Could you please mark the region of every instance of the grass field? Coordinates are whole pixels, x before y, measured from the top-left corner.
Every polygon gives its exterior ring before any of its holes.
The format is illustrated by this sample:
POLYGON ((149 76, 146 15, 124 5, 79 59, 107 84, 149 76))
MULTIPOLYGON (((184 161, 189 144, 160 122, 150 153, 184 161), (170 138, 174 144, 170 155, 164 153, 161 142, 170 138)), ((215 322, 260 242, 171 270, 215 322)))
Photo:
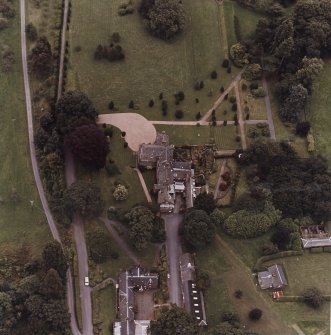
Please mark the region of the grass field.
POLYGON ((15 1, 16 16, 11 21, 11 27, 0 32, 0 52, 7 46, 15 53, 15 64, 12 72, 5 75, 0 67, 0 156, 2 160, 0 168, 0 196, 4 202, 0 205, 0 249, 2 254, 7 250, 14 250, 23 245, 29 247, 33 255, 39 255, 43 246, 51 237, 41 206, 35 185, 30 160, 28 141, 27 125, 24 96, 21 63, 21 56, 19 26, 19 6, 15 1), (11 198, 12 193, 17 193, 19 200, 15 203, 11 198), (35 208, 31 210, 30 200, 35 201, 35 208))
POLYGON ((240 148, 240 143, 235 140, 237 133, 237 127, 233 125, 211 127, 207 126, 177 126, 159 125, 155 125, 157 131, 166 131, 170 138, 170 143, 177 145, 193 145, 202 144, 215 143, 218 149, 235 149, 240 148))
POLYGON ((330 96, 331 88, 331 82, 330 78, 331 74, 331 62, 330 60, 325 63, 324 69, 319 76, 314 85, 314 92, 312 96, 312 100, 307 115, 308 119, 311 121, 313 128, 316 146, 317 150, 328 158, 329 162, 331 162, 331 140, 330 136, 331 122, 330 116, 331 110, 331 94, 330 96))
POLYGON ((235 32, 234 23, 234 16, 238 17, 240 24, 242 39, 243 40, 250 38, 254 34, 258 20, 263 17, 260 13, 254 11, 246 7, 241 6, 235 2, 228 0, 224 0, 224 11, 226 19, 226 25, 228 40, 229 48, 234 44, 238 42, 235 32))
MULTIPOLYGON (((117 9, 122 0, 107 1, 103 0, 96 2, 86 0, 72 0, 72 19, 70 27, 70 65, 68 88, 76 88, 85 92, 93 101, 100 113, 106 112, 109 101, 112 100, 121 111, 126 111, 130 100, 134 100, 136 104, 140 106, 140 113, 151 119, 162 119, 158 97, 161 91, 169 105, 169 118, 173 118, 174 109, 182 109, 185 113, 184 119, 194 119, 195 114, 199 111, 203 113, 211 107, 221 86, 226 87, 239 71, 235 67, 230 75, 221 67, 221 63, 225 56, 223 46, 218 4, 213 0, 198 1, 184 0, 187 21, 185 31, 173 41, 166 42, 153 37, 144 29, 137 10, 134 14, 123 17, 118 16, 117 9), (106 61, 95 61, 93 57, 97 44, 109 44, 110 37, 113 32, 119 32, 121 36, 121 44, 125 53, 125 61, 117 63, 110 63, 106 61), (183 90, 186 97, 180 106, 175 106, 173 94, 179 90, 183 90), (204 80, 205 85, 204 89, 198 92, 193 90, 193 86, 196 80, 204 80), (210 80, 210 72, 217 69, 218 75, 217 80, 210 80), (152 97, 157 101, 154 108, 148 108, 147 104, 152 97), (81 46, 82 50, 78 52, 73 51, 76 46, 81 46), (212 89, 213 97, 207 96, 212 89), (200 102, 195 104, 195 98, 199 98, 200 102)), ((136 7, 140 1, 133 0, 136 7)))

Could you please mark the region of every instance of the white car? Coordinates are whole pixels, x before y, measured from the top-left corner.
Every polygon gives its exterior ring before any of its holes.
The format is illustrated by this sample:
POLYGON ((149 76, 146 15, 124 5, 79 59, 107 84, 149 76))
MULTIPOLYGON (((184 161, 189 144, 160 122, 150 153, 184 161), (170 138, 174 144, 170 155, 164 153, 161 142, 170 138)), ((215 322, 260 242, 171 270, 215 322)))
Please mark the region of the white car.
POLYGON ((168 272, 167 277, 169 280, 170 278, 170 274, 168 272))
POLYGON ((89 286, 89 277, 84 277, 84 284, 85 286, 89 286))

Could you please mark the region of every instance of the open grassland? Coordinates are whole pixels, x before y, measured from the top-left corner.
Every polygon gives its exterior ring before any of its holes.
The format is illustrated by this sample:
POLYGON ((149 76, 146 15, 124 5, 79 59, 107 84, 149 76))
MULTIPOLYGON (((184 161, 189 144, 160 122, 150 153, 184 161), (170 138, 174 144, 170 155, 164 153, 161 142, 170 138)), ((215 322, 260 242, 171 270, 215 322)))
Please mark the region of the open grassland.
POLYGON ((238 42, 237 37, 235 33, 234 20, 234 16, 238 16, 237 17, 240 23, 240 28, 241 32, 242 40, 248 39, 248 38, 252 37, 255 31, 258 20, 263 17, 260 13, 256 12, 249 8, 240 5, 233 1, 225 0, 224 3, 224 12, 226 19, 226 25, 228 40, 229 48, 234 44, 238 42))
POLYGON ((21 63, 21 56, 19 28, 19 4, 15 2, 16 16, 11 21, 11 27, 0 32, 0 51, 8 47, 15 53, 15 64, 11 73, 5 74, 0 67, 0 155, 1 159, 0 172, 0 196, 4 202, 0 206, 0 241, 1 255, 6 249, 13 250, 23 245, 29 247, 33 255, 39 255, 44 244, 51 238, 35 185, 30 160, 28 141, 27 125, 24 96, 21 63), (31 209, 30 200, 34 201, 35 207, 31 209), (11 197, 17 194, 17 202, 11 197))
POLYGON ((156 125, 157 132, 165 131, 169 135, 170 139, 170 143, 177 145, 195 145, 202 144, 215 143, 218 149, 235 149, 240 148, 240 142, 236 142, 237 131, 237 127, 233 125, 229 125, 225 126, 222 125, 214 127, 206 126, 181 126, 156 125))
POLYGON ((185 31, 173 41, 166 42, 153 37, 145 30, 137 10, 139 0, 133 1, 136 9, 134 14, 121 17, 116 13, 121 0, 106 1, 72 0, 72 17, 70 27, 70 62, 68 84, 68 89, 76 88, 85 92, 93 101, 100 113, 106 112, 109 101, 113 101, 120 111, 127 111, 130 100, 134 101, 139 108, 139 113, 150 119, 165 119, 174 118, 174 110, 179 109, 184 111, 184 119, 193 119, 198 111, 202 114, 210 108, 218 95, 221 86, 226 87, 239 70, 234 68, 230 75, 221 66, 221 62, 225 58, 222 38, 219 8, 217 2, 213 0, 197 1, 183 0, 187 19, 185 31), (99 61, 94 61, 94 52, 98 44, 106 45, 110 44, 110 35, 117 31, 121 37, 121 45, 125 53, 125 61, 116 63, 111 63, 105 60, 99 61), (161 91, 169 106, 169 112, 167 117, 162 116, 158 97, 161 91), (175 106, 173 94, 179 90, 185 91, 185 99, 179 106, 175 106), (197 80, 204 80, 205 87, 200 91, 194 91, 193 86, 197 80), (215 81, 210 79, 210 73, 214 70, 218 71, 218 77, 215 81), (156 102, 155 106, 151 108, 147 107, 148 101, 153 98, 156 102), (79 52, 73 51, 78 45, 83 49, 79 52), (195 103, 195 98, 199 98, 199 103, 195 103))
POLYGON ((307 113, 307 118, 311 121, 314 133, 316 148, 320 154, 325 155, 331 162, 331 139, 330 135, 331 123, 331 77, 331 62, 330 60, 325 63, 324 69, 319 76, 314 85, 315 86, 310 107, 307 113))

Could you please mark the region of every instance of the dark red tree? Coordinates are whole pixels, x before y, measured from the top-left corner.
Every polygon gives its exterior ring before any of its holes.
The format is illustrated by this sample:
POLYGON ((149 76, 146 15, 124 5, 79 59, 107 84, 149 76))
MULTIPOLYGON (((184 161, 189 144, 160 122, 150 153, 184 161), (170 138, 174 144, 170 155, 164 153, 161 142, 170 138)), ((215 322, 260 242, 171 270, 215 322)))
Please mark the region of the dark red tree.
POLYGON ((106 162, 106 157, 109 150, 107 140, 104 132, 100 130, 96 125, 91 124, 89 125, 84 125, 75 129, 73 132, 66 136, 65 141, 65 145, 68 145, 72 151, 75 157, 84 164, 94 168, 99 169, 104 167, 106 162))

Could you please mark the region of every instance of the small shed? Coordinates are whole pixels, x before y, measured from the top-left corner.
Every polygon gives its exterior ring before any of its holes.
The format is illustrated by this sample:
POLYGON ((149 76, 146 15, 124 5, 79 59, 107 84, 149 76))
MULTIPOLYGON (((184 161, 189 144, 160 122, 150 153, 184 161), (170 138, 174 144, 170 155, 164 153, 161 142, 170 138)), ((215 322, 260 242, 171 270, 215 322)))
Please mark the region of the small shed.
POLYGON ((267 270, 258 273, 258 280, 259 284, 262 289, 280 289, 288 285, 283 268, 281 265, 276 264, 267 268, 267 270))

